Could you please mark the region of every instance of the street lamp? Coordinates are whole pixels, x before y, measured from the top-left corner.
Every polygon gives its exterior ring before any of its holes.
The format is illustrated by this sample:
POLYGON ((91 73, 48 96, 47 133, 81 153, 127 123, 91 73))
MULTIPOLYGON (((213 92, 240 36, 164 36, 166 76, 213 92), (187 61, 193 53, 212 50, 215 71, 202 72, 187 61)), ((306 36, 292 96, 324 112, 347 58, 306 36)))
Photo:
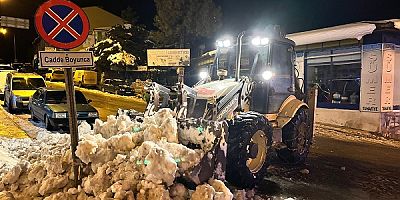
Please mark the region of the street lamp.
MULTIPOLYGON (((8 30, 4 28, 0 28, 0 33, 4 35, 6 35, 7 31, 8 30)), ((2 0, 0 0, 0 1, 1 1, 2 0)))

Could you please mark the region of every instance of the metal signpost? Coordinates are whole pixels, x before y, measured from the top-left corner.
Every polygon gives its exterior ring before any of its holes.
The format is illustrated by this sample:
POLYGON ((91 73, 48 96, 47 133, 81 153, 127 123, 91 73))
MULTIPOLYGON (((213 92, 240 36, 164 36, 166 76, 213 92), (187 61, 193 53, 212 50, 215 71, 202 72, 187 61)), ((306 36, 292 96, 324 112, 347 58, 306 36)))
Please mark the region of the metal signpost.
POLYGON ((75 93, 73 83, 73 75, 72 68, 74 67, 93 66, 93 56, 91 52, 68 52, 68 50, 79 46, 85 41, 88 36, 89 30, 89 22, 87 17, 83 10, 75 4, 66 0, 50 0, 41 5, 38 9, 35 16, 35 27, 42 39, 54 47, 67 50, 60 52, 39 52, 41 65, 43 67, 59 67, 64 68, 65 78, 65 83, 67 96, 68 108, 69 126, 71 141, 71 147, 73 163, 74 183, 76 188, 80 183, 79 171, 80 162, 75 153, 79 141, 78 134, 77 113, 76 108, 75 93))

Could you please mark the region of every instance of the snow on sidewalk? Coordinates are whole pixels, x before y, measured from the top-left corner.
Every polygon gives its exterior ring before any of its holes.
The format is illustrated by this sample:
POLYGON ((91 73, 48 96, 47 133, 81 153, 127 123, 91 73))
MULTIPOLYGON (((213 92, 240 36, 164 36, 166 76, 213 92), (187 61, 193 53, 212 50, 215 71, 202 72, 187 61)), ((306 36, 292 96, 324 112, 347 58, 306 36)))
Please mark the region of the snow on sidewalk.
POLYGON ((353 129, 348 128, 344 127, 335 126, 324 124, 317 123, 316 126, 316 130, 315 135, 316 135, 333 138, 334 139, 345 141, 364 142, 378 144, 395 147, 396 148, 400 148, 400 141, 395 140, 386 138, 382 136, 380 136, 375 133, 371 133, 371 132, 353 129))
POLYGON ((2 108, 0 108, 0 137, 15 138, 27 138, 28 136, 23 129, 21 129, 17 123, 16 124, 12 118, 12 115, 10 114, 2 108))

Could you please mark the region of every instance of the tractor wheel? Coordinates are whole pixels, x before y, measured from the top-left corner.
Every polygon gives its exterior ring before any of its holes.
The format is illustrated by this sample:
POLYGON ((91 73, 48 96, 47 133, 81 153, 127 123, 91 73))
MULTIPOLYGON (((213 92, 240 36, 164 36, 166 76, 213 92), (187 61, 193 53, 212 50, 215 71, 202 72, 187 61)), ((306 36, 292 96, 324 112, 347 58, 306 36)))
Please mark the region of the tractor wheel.
POLYGON ((228 145, 226 175, 227 180, 234 185, 245 188, 252 188, 263 179, 267 172, 267 169, 269 165, 271 156, 269 154, 271 153, 270 149, 272 142, 272 129, 265 117, 257 113, 251 112, 239 116, 233 120, 229 122, 228 145))
POLYGON ((311 122, 309 119, 308 110, 301 108, 297 112, 288 124, 283 127, 282 132, 282 137, 283 143, 288 147, 277 151, 280 159, 286 163, 291 164, 302 164, 305 160, 308 155, 309 151, 312 141, 313 136, 311 122))

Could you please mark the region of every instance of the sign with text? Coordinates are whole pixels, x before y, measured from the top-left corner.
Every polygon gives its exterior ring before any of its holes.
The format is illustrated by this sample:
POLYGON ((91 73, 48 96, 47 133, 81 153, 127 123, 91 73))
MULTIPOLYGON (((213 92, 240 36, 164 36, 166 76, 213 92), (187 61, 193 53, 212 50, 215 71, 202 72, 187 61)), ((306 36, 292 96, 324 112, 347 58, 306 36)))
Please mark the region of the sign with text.
POLYGON ((0 16, 0 26, 5 27, 16 28, 25 29, 29 29, 29 19, 24 19, 11 17, 5 16, 0 16))
POLYGON ((44 51, 40 51, 39 54, 40 64, 41 68, 47 68, 58 67, 63 68, 84 67, 93 67, 94 63, 93 62, 93 52, 89 51, 60 51, 52 52, 44 51))
POLYGON ((383 60, 382 79, 382 83, 381 104, 381 112, 388 112, 393 111, 394 89, 394 82, 395 54, 395 50, 385 49, 383 52, 383 60))
POLYGON ((369 50, 364 50, 362 54, 362 58, 361 81, 360 104, 360 110, 368 112, 380 112, 381 98, 381 84, 382 78, 381 74, 382 70, 382 49, 371 49, 369 50))
POLYGON ((367 112, 389 112, 393 111, 394 95, 394 84, 395 76, 394 72, 395 68, 395 51, 390 45, 386 44, 381 44, 377 45, 367 45, 363 46, 362 60, 361 81, 361 89, 360 110, 367 112))
POLYGON ((154 67, 158 66, 173 67, 180 67, 189 66, 190 64, 190 49, 147 49, 148 66, 152 66, 154 67))

